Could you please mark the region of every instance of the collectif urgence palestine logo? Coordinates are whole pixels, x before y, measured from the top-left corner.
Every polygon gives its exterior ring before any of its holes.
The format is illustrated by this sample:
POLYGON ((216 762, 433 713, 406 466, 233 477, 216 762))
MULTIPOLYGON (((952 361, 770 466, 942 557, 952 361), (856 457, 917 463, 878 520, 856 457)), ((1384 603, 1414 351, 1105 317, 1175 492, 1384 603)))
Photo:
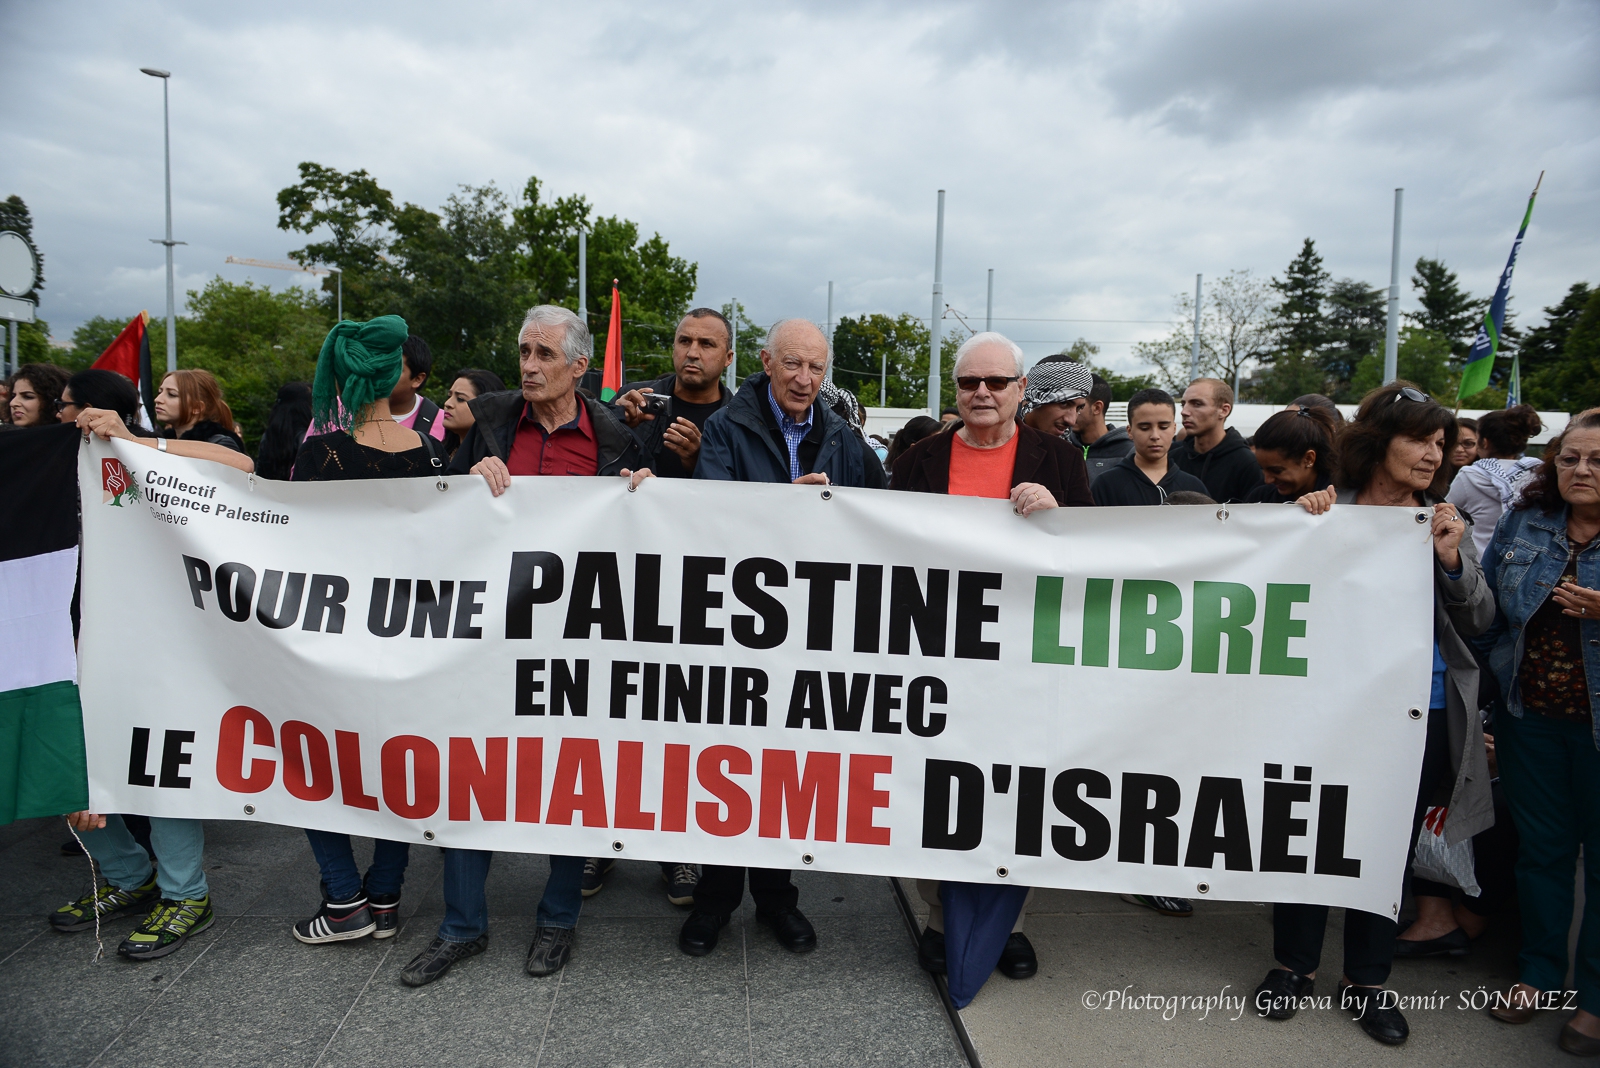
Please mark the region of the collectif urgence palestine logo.
POLYGON ((120 461, 114 458, 102 460, 103 503, 121 507, 125 498, 129 501, 137 501, 140 497, 140 490, 134 477, 120 461))

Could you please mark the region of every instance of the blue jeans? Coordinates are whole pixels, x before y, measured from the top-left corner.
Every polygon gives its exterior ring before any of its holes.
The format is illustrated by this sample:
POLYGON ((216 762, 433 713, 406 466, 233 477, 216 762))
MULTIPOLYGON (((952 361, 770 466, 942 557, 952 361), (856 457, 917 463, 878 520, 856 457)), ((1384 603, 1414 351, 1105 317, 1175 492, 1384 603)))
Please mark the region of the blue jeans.
MULTIPOLYGON (((174 900, 203 898, 210 892, 203 868, 204 835, 201 820, 182 818, 150 817, 151 846, 158 861, 157 884, 163 898, 174 900)), ((80 834, 84 845, 110 885, 129 890, 143 885, 151 878, 151 857, 127 829, 122 816, 109 814, 105 828, 80 834)))
MULTIPOLYGON (((363 879, 354 861, 350 836, 343 833, 307 829, 306 833, 321 872, 324 896, 331 901, 347 901, 363 893, 363 879)), ((380 896, 394 896, 400 893, 409 856, 409 844, 379 839, 374 842, 373 859, 366 876, 365 889, 367 893, 380 896)))
MULTIPOLYGON (((437 937, 451 942, 468 942, 488 932, 488 911, 485 888, 493 852, 484 850, 444 848, 443 884, 446 912, 437 937)), ((551 872, 536 912, 536 925, 568 929, 576 927, 582 904, 582 879, 585 857, 549 856, 551 872)))
POLYGON ((1574 904, 1574 879, 1580 844, 1583 848, 1585 899, 1574 971, 1578 1008, 1600 1015, 1600 761, 1589 722, 1559 720, 1528 712, 1521 716, 1497 716, 1496 742, 1502 784, 1520 842, 1515 872, 1524 944, 1518 958, 1519 980, 1541 991, 1561 990, 1566 976, 1568 939, 1574 904))

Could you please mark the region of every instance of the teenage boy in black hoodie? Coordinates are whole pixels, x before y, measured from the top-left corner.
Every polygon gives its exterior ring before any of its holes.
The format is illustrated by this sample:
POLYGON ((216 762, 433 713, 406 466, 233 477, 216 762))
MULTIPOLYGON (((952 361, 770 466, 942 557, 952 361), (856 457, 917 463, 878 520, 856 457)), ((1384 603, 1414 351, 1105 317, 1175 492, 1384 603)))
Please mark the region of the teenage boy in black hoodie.
POLYGON ((1206 483, 1208 495, 1221 503, 1242 503, 1262 482, 1261 470, 1252 450, 1240 433, 1224 426, 1234 404, 1234 392, 1225 382, 1214 378, 1201 378, 1193 381, 1184 392, 1182 418, 1186 438, 1172 449, 1172 461, 1182 470, 1206 483))
POLYGON ((1161 389, 1145 389, 1135 393, 1129 402, 1128 432, 1135 450, 1092 482, 1091 491, 1097 506, 1161 505, 1169 494, 1180 491, 1207 493, 1205 483, 1183 472, 1170 462, 1168 455, 1176 428, 1176 405, 1171 395, 1161 389))

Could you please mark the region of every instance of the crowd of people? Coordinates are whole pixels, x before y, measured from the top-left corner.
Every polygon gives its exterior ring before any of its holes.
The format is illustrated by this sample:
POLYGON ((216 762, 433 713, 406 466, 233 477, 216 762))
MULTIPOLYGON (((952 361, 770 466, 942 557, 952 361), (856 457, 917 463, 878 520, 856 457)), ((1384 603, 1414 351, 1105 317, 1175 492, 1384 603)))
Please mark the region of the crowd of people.
MULTIPOLYGON (((608 404, 583 387, 594 345, 585 321, 563 307, 531 308, 519 330, 521 381, 511 390, 488 370, 459 371, 441 408, 422 395, 434 365, 428 348, 397 316, 337 324, 322 346, 314 382, 284 385, 253 461, 213 376, 196 369, 168 373, 153 401, 157 431, 141 427, 139 391, 117 374, 27 364, 6 383, 13 428, 57 422, 281 479, 331 480, 473 474, 500 496, 528 475, 690 478, 967 495, 1007 500, 1018 517, 1060 507, 1280 503, 1316 514, 1351 505, 1432 510, 1434 614, 1430 705, 1411 830, 1472 846, 1471 878, 1407 861, 1415 918, 1402 931, 1392 916, 1346 911, 1337 1001, 1374 1040, 1403 1044, 1410 1025, 1383 991, 1395 960, 1460 954, 1515 901, 1522 929, 1517 981, 1489 1010, 1504 1024, 1524 1024, 1540 1011, 1576 1007, 1559 1041, 1572 1054, 1600 1055, 1600 717, 1600 544, 1600 408, 1576 414, 1535 458, 1527 444, 1542 428, 1534 410, 1520 405, 1470 423, 1403 380, 1372 390, 1349 420, 1328 397, 1305 395, 1266 420, 1248 440, 1227 425, 1235 398, 1226 382, 1201 377, 1177 396, 1144 388, 1128 399, 1126 426, 1109 425, 1110 385, 1066 355, 1025 366, 1022 349, 999 333, 976 333, 954 358, 955 410, 942 419, 914 417, 889 442, 868 437, 858 399, 830 381, 831 340, 808 320, 783 319, 769 330, 758 371, 732 391, 723 382, 732 354, 730 324, 714 309, 693 309, 676 328, 672 374, 629 386, 608 404), (1563 995, 1580 850, 1586 890, 1571 1005, 1563 995)), ((122 915, 144 917, 118 950, 133 961, 164 957, 212 922, 199 820, 79 813, 68 816, 104 880, 49 918, 57 931, 82 931, 122 915)), ((690 909, 677 941, 684 954, 708 955, 748 889, 758 918, 785 948, 802 954, 818 944, 788 870, 661 863, 668 899, 690 909)), ((410 846, 379 840, 363 873, 347 835, 308 829, 324 901, 291 932, 306 944, 394 936, 410 846)), ((487 947, 490 851, 444 848, 444 916, 434 940, 399 972, 404 984, 424 986, 487 947)), ((1252 1002, 1260 1017, 1290 1019, 1316 989, 1329 908, 1310 904, 1275 905, 1273 961, 1252 1002)), ((524 967, 529 976, 552 976, 572 958, 583 899, 601 891, 615 859, 553 856, 524 967)), ((920 881, 931 914, 916 949, 921 966, 936 973, 947 967, 942 912, 960 884, 920 881)), ((1019 899, 995 969, 1019 981, 1039 970, 1019 899)), ((1185 899, 1130 895, 1130 901, 1178 919, 1194 911, 1185 899)))

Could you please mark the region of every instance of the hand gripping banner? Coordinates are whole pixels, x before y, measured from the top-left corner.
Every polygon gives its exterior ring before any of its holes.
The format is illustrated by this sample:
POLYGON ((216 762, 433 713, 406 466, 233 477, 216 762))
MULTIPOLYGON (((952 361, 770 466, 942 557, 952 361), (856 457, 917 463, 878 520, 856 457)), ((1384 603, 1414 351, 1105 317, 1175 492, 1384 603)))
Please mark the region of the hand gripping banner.
POLYGON ((751 865, 1225 899, 1325 903, 1392 915, 1397 910, 1426 727, 1432 627, 1430 527, 1412 509, 1337 507, 1321 518, 1287 506, 1060 509, 1020 519, 1004 501, 835 488, 650 480, 631 494, 621 478, 522 478, 497 500, 478 477, 287 485, 120 442, 90 442, 79 457, 84 530, 80 667, 92 807, 99 811, 262 821, 416 842, 498 850, 751 865))

